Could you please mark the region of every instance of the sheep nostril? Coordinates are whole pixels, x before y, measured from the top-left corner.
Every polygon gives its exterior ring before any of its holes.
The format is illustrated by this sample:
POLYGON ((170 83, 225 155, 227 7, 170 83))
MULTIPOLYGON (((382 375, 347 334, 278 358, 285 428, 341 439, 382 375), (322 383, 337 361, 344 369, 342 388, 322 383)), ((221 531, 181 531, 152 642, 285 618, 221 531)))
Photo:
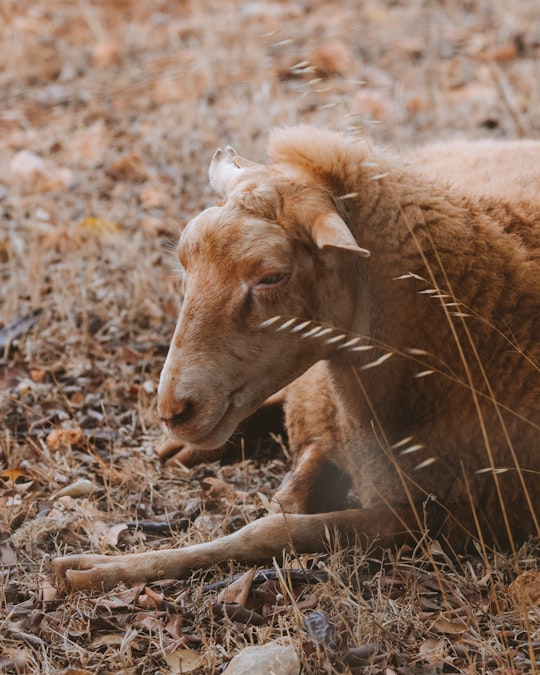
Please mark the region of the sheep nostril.
POLYGON ((174 428, 185 424, 192 420, 195 415, 195 407, 193 401, 189 399, 186 399, 177 403, 177 412, 168 417, 162 418, 169 428, 174 429, 174 428))

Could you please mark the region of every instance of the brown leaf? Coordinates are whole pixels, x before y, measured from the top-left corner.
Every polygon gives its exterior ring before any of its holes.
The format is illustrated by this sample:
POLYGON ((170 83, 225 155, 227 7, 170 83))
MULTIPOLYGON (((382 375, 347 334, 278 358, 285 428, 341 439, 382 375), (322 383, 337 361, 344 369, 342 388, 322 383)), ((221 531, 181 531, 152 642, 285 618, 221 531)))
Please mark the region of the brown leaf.
POLYGON ((52 498, 55 499, 66 496, 72 497, 87 496, 94 493, 99 489, 97 485, 88 479, 79 479, 74 482, 60 489, 54 494, 52 498))
POLYGON ((56 575, 53 573, 38 577, 38 592, 40 601, 45 603, 55 601, 58 594, 58 590, 56 587, 56 575))
POLYGON ((540 571, 536 570, 528 570, 523 572, 508 586, 508 591, 519 601, 525 601, 529 606, 540 607, 540 571))
POLYGON ((22 468, 13 467, 0 472, 0 478, 4 479, 11 483, 16 483, 17 479, 23 477, 28 478, 27 473, 22 468))
POLYGON ((435 657, 438 661, 444 654, 445 648, 445 644, 443 640, 432 638, 427 638, 419 645, 418 650, 419 654, 425 659, 429 660, 433 660, 435 657))
POLYGON ((160 634, 163 628, 163 624, 156 616, 154 613, 138 612, 140 613, 135 614, 131 623, 132 626, 152 633, 160 634))
POLYGON ((232 487, 223 480, 210 476, 203 479, 200 483, 201 490, 205 499, 207 500, 214 501, 223 498, 232 502, 235 498, 235 493, 232 487))
POLYGON ((468 629, 468 625, 459 619, 450 619, 441 614, 432 624, 433 629, 440 633, 447 634, 460 634, 466 632, 468 629))
POLYGON ((113 40, 105 40, 99 42, 92 47, 91 54, 92 63, 96 68, 103 69, 109 68, 119 62, 119 46, 117 42, 113 40))
POLYGON ((108 173, 115 179, 140 182, 146 179, 147 173, 142 159, 137 153, 133 152, 121 157, 111 165, 108 173))
POLYGON ((366 665, 373 661, 379 654, 382 648, 376 643, 369 643, 358 647, 349 649, 346 654, 344 659, 345 663, 354 667, 357 666, 366 665))
POLYGON ((173 615, 169 620, 164 627, 167 632, 175 639, 181 639, 185 637, 182 631, 184 624, 184 618, 180 615, 173 615))
POLYGON ((15 553, 8 542, 2 542, 0 545, 0 566, 13 566, 17 564, 17 557, 15 553))
POLYGON ((213 605, 212 610, 217 616, 221 617, 225 616, 234 621, 245 624, 250 624, 258 626, 262 625, 266 622, 266 618, 252 610, 249 610, 236 604, 217 603, 213 605))
POLYGON ((47 447, 51 450, 56 450, 65 449, 81 442, 84 438, 83 431, 78 427, 69 429, 59 428, 55 429, 48 434, 46 441, 47 447))
POLYGON ((220 603, 233 603, 245 607, 251 589, 254 576, 256 571, 256 567, 253 567, 234 581, 220 592, 216 600, 220 603))
POLYGON ((121 234, 121 230, 117 223, 100 217, 88 217, 79 222, 79 228, 91 232, 99 237, 116 236, 121 234))
POLYGON ((105 546, 117 547, 120 540, 123 534, 128 531, 128 526, 124 523, 118 523, 107 528, 107 530, 101 540, 101 544, 105 546))
POLYGON ((165 656, 165 660, 170 669, 170 672, 175 673, 186 673, 191 672, 199 667, 201 660, 201 655, 197 652, 187 649, 181 649, 170 653, 165 656))

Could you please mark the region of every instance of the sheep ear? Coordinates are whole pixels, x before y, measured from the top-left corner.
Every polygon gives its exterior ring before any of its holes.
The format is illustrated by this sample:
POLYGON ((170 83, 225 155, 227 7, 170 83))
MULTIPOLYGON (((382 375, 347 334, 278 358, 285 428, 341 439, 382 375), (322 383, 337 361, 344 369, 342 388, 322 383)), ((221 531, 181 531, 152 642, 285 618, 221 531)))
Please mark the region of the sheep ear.
POLYGON ((209 169, 209 178, 212 188, 222 197, 226 197, 234 188, 243 177, 245 169, 250 167, 257 166, 255 162, 240 157, 232 147, 227 146, 225 153, 220 148, 216 151, 212 159, 209 169))
POLYGON ((347 225, 337 213, 332 212, 327 214, 323 214, 317 217, 312 227, 312 237, 319 249, 332 248, 336 248, 348 250, 356 254, 361 257, 368 257, 371 255, 369 251, 359 246, 347 225))

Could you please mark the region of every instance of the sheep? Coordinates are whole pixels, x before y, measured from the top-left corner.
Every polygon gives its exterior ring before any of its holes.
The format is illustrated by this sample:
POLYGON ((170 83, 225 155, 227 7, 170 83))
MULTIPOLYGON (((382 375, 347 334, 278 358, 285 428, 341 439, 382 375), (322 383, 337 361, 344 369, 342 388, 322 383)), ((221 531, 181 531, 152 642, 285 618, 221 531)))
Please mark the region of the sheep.
POLYGON ((184 301, 158 388, 158 409, 165 428, 176 441, 210 451, 224 444, 240 422, 254 412, 270 395, 286 386, 286 428, 297 465, 289 481, 277 492, 274 512, 223 538, 190 547, 116 556, 82 555, 53 560, 57 573, 77 588, 109 587, 118 582, 185 576, 193 570, 230 558, 254 562, 280 555, 285 548, 304 553, 322 550, 328 531, 337 530, 344 538, 361 536, 385 546, 421 539, 426 533, 456 548, 474 540, 486 547, 513 548, 527 536, 540 534, 540 214, 540 142, 459 144, 422 149, 400 159, 368 141, 304 125, 272 132, 266 166, 245 160, 230 149, 216 152, 209 169, 210 182, 223 201, 196 216, 182 231, 177 252, 184 271, 184 301), (352 483, 359 508, 349 508, 344 496, 352 483))

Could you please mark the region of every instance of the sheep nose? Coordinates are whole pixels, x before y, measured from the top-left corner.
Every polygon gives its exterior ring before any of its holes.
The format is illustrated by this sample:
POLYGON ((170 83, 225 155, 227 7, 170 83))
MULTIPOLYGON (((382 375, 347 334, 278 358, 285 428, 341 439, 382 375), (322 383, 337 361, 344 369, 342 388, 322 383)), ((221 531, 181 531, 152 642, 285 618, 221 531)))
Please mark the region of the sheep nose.
POLYGON ((185 424, 192 420, 195 415, 196 410, 193 400, 189 398, 174 401, 174 407, 171 406, 171 410, 166 412, 161 416, 161 420, 165 423, 170 430, 172 430, 185 424))

